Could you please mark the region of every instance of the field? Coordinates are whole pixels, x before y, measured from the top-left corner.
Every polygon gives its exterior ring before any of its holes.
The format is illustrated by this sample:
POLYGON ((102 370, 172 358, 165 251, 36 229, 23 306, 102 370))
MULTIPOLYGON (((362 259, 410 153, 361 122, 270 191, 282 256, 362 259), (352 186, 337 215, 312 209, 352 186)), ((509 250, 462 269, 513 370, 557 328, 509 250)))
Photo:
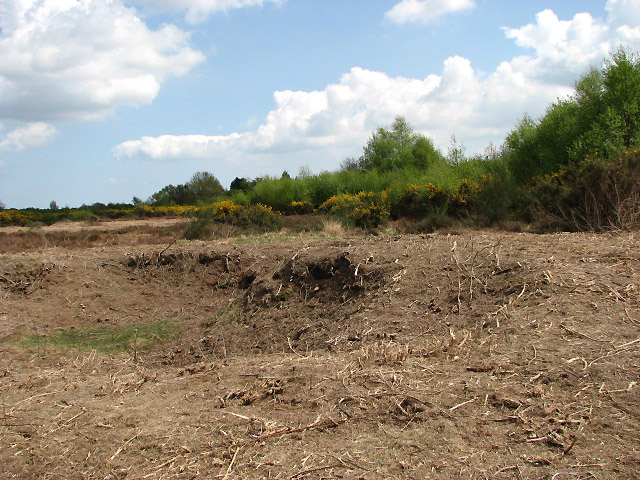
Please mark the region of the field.
POLYGON ((0 478, 33 479, 548 479, 552 480, 640 478, 640 246, 637 233, 587 234, 545 234, 469 231, 425 235, 329 236, 321 232, 189 242, 172 240, 182 226, 174 221, 151 220, 87 225, 58 224, 38 229, 0 229, 0 478))

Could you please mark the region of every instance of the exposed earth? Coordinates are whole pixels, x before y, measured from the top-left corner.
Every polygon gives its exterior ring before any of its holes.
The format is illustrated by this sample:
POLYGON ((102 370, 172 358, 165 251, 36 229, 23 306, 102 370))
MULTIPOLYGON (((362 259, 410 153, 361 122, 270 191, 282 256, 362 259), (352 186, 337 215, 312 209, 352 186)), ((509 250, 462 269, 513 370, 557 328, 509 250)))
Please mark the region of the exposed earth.
POLYGON ((0 229, 0 470, 1 479, 538 479, 640 479, 640 244, 637 233, 587 234, 538 234, 483 231, 428 235, 328 237, 318 233, 190 242, 171 240, 179 224, 149 220, 142 224, 113 222, 97 226, 57 226, 50 230, 0 229), (136 334, 115 351, 54 343, 61 332, 117 332, 133 324, 136 334), (170 334, 143 345, 144 327, 161 322, 171 327, 170 334))

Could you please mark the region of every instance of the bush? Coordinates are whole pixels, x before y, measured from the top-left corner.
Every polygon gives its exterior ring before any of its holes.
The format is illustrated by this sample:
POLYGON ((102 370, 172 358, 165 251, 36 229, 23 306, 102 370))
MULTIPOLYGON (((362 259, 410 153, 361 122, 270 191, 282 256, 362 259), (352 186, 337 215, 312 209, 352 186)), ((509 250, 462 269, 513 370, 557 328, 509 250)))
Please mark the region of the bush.
POLYGON ((281 212, 286 212, 291 202, 305 200, 307 197, 304 185, 303 180, 295 179, 286 176, 278 179, 269 177, 264 177, 259 180, 249 194, 250 201, 254 204, 260 204, 269 206, 274 209, 281 212))
POLYGON ((273 231, 278 231, 281 227, 281 217, 279 213, 275 211, 269 206, 259 204, 254 205, 240 206, 232 212, 230 223, 236 226, 250 228, 264 232, 273 231))
POLYGON ((391 211, 394 218, 407 217, 415 219, 419 219, 424 218, 433 212, 447 210, 449 201, 449 195, 443 188, 436 186, 432 183, 428 183, 423 185, 412 183, 408 183, 392 191, 391 211))
POLYGON ((184 237, 189 240, 198 239, 205 239, 211 237, 217 224, 221 224, 263 232, 279 230, 281 227, 280 213, 274 212, 271 207, 259 204, 255 205, 237 205, 230 201, 222 201, 199 209, 194 219, 189 222, 185 228, 184 233, 184 237))
POLYGON ((302 201, 295 201, 291 202, 288 209, 286 213, 288 214, 301 215, 308 214, 313 212, 313 205, 308 201, 304 200, 302 201))
POLYGON ((153 207, 146 205, 140 205, 136 207, 135 206, 134 212, 136 216, 143 218, 151 217, 156 216, 156 214, 153 207))
POLYGON ((479 193, 481 190, 481 185, 477 182, 464 179, 457 188, 452 190, 449 194, 450 202, 450 206, 447 212, 451 215, 460 216, 470 213, 474 205, 477 201, 479 193))
POLYGON ((11 225, 24 226, 33 222, 37 222, 37 216, 32 212, 22 211, 14 209, 0 211, 0 225, 11 225))
POLYGON ((530 210, 531 202, 525 190, 512 174, 506 162, 498 160, 488 164, 487 172, 478 181, 480 188, 475 194, 470 206, 472 212, 476 215, 480 223, 487 225, 492 225, 504 222, 519 221, 530 221, 530 210))
POLYGON ((596 154, 588 157, 578 164, 556 173, 538 176, 534 179, 531 191, 538 214, 549 219, 548 223, 557 225, 565 229, 581 231, 587 230, 600 231, 612 229, 626 229, 637 228, 640 224, 640 150, 619 152, 611 158, 600 157, 596 154))
POLYGON ((362 228, 375 228, 387 222, 389 215, 389 196, 387 190, 380 192, 362 191, 355 195, 347 194, 336 195, 330 198, 320 206, 320 210, 334 215, 351 225, 362 228))

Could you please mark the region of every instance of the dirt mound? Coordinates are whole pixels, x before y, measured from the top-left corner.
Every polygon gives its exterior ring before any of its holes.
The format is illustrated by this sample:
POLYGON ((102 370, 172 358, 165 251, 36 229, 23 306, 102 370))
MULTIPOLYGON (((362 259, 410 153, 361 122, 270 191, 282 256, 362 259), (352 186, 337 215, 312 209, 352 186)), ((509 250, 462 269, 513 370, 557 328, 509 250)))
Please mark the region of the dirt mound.
POLYGON ((56 264, 43 264, 38 267, 31 269, 22 265, 18 266, 12 266, 11 270, 0 274, 0 285, 3 285, 9 292, 19 292, 28 295, 39 289, 44 287, 47 281, 47 277, 53 272, 56 264))
POLYGON ((367 290, 379 288, 384 282, 383 274, 374 270, 369 272, 366 265, 354 264, 349 258, 347 253, 342 253, 332 258, 327 257, 318 259, 294 257, 288 260, 270 276, 255 279, 251 284, 245 296, 247 306, 255 305, 265 307, 282 307, 284 302, 295 297, 304 302, 309 302, 315 300, 319 303, 344 303, 348 300, 362 294, 367 290))

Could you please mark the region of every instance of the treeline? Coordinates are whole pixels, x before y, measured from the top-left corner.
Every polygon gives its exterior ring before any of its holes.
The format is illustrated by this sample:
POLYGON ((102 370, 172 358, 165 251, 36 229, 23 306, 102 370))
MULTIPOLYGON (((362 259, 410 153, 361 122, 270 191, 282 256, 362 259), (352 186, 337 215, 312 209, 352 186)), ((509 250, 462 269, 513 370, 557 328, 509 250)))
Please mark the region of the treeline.
POLYGON ((98 204, 78 209, 20 210, 0 210, 0 224, 23 224, 35 221, 49 223, 63 218, 78 219, 89 216, 116 218, 124 216, 179 215, 207 217, 216 221, 229 221, 230 215, 218 212, 233 211, 237 222, 242 215, 242 208, 257 207, 284 214, 322 213, 336 215, 346 223, 365 228, 374 228, 392 219, 401 219, 412 228, 430 230, 460 222, 470 225, 533 223, 540 229, 593 230, 637 227, 640 223, 640 63, 637 55, 620 48, 605 63, 602 69, 592 68, 576 82, 574 95, 551 104, 541 118, 535 119, 525 115, 508 135, 502 147, 488 147, 483 155, 467 157, 464 146, 454 139, 446 155, 436 149, 430 139, 416 132, 403 117, 397 117, 390 127, 377 129, 370 137, 360 157, 345 160, 338 171, 313 175, 303 169, 294 178, 286 171, 280 177, 236 178, 226 191, 212 173, 198 172, 185 184, 165 187, 144 201, 134 197, 132 204, 98 204))

